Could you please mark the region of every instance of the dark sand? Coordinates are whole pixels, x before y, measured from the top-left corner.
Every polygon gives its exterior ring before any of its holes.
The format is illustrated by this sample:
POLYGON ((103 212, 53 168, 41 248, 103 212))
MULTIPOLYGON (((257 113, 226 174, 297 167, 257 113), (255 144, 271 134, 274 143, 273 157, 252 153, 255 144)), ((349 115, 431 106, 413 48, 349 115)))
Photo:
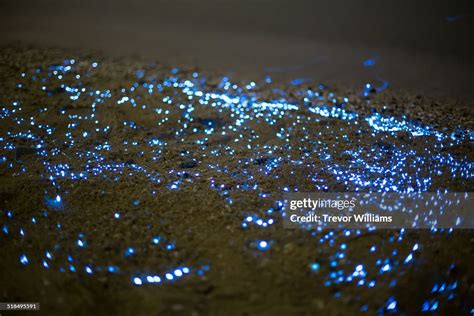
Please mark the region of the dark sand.
MULTIPOLYGON (((387 310, 392 297, 398 304, 392 312, 409 315, 419 314, 425 302, 438 305, 435 312, 441 315, 466 315, 474 306, 473 270, 474 236, 471 231, 437 232, 387 230, 344 236, 342 229, 321 243, 328 230, 312 235, 308 232, 283 229, 278 209, 271 215, 265 213, 281 195, 284 185, 304 191, 315 191, 315 183, 326 184, 329 191, 353 190, 356 185, 339 181, 328 171, 328 166, 340 165, 372 180, 390 178, 386 174, 368 173, 359 168, 345 151, 362 149, 362 159, 368 163, 377 163, 368 153, 376 147, 383 167, 396 162, 395 151, 410 148, 424 159, 422 163, 401 167, 416 178, 431 177, 430 190, 446 188, 452 191, 472 191, 472 168, 466 169, 471 177, 453 176, 449 168, 431 157, 450 154, 461 164, 474 161, 472 143, 466 140, 441 150, 433 148, 434 136, 413 137, 409 132, 371 134, 365 125, 362 134, 341 119, 318 117, 302 109, 295 113, 288 111, 272 125, 262 120, 249 120, 236 132, 220 135, 224 128, 236 123, 230 112, 188 101, 172 86, 149 96, 143 86, 130 93, 140 107, 134 107, 128 102, 118 106, 122 88, 128 89, 136 82, 160 81, 171 76, 171 67, 136 58, 111 58, 95 52, 82 53, 17 46, 1 49, 0 54, 0 107, 11 109, 13 99, 21 102, 21 111, 0 119, 1 155, 8 159, 0 165, 0 225, 8 225, 9 233, 0 235, 0 301, 32 301, 41 303, 41 310, 31 315, 356 315, 366 305, 368 315, 387 310), (48 66, 62 64, 65 58, 77 60, 71 73, 64 76, 62 83, 104 91, 109 89, 112 96, 97 104, 95 120, 80 120, 66 115, 90 115, 95 97, 84 94, 74 103, 56 79, 47 76, 48 66), (113 162, 123 167, 81 180, 57 177, 56 189, 47 178, 44 161, 52 164, 69 163, 73 172, 113 162), (162 275, 174 267, 186 265, 192 271, 179 281, 133 286, 132 277, 149 273, 162 275), (351 274, 359 263, 367 270, 366 282, 376 280, 376 287, 358 286, 356 281, 325 285, 332 270, 351 274), (13 137, 6 133, 29 130, 40 136, 49 155, 43 158, 31 147, 37 142, 13 137), (248 214, 275 219, 276 223, 269 227, 240 227, 248 214), (181 102, 194 104, 191 125, 183 131, 183 115, 177 106, 181 102), (241 133, 244 140, 253 139, 253 146, 275 145, 277 150, 271 155, 261 148, 249 150, 246 142, 234 143, 241 133), (314 140, 322 140, 333 157, 328 163, 320 155, 321 148, 314 140), (346 244, 345 257, 334 267, 329 266, 342 244, 346 244), (204 131, 209 122, 215 129, 204 147, 194 142, 207 136, 204 131), (280 156, 282 160, 266 176, 262 171, 269 161, 280 156), (104 155, 104 162, 76 155, 88 151, 104 155), (393 271, 380 273, 379 258, 388 259, 393 271), (263 252, 255 248, 255 242, 268 239, 271 248, 263 252), (416 243, 420 245, 411 264, 402 264, 416 243), (13 117, 35 118, 36 126, 14 122, 13 117), (148 146, 146 141, 155 137, 168 144, 157 147, 148 146), (281 127, 288 131, 290 143, 275 136, 281 127), (432 293, 435 284, 452 287, 456 281, 456 288, 432 293), (301 166, 294 164, 305 152, 310 154, 301 166), (46 201, 58 194, 62 197, 60 205, 46 201), (297 114, 312 120, 294 125, 297 114), (170 109, 169 115, 156 115, 155 108, 170 109), (55 128, 53 135, 48 135, 39 123, 55 128), (21 265, 18 258, 25 252, 30 264, 21 265), (68 254, 72 256, 76 273, 69 271, 68 254), (123 252, 129 247, 136 249, 133 256, 125 257, 123 252), (173 105, 164 105, 163 96, 173 97, 173 105), (68 144, 67 131, 71 131, 76 144, 68 144), (106 272, 108 265, 118 266, 118 273, 106 272), (105 142, 112 147, 109 151, 96 149, 105 142), (95 128, 111 127, 109 133, 95 132, 95 128), (319 271, 311 271, 310 266, 314 261, 320 264, 319 271), (145 69, 145 77, 137 79, 135 71, 145 69), (159 245, 152 244, 153 235, 163 238, 159 245), (86 240, 87 247, 78 248, 77 239, 86 240), (137 129, 125 127, 123 122, 135 122, 137 129), (174 242, 175 250, 165 250, 167 242, 174 242), (45 251, 53 252, 53 260, 45 259, 45 251), (100 63, 89 77, 92 62, 100 63), (78 128, 67 128, 67 123, 78 122, 78 128), (5 150, 6 143, 14 143, 14 150, 5 150), (269 198, 258 197, 259 192, 271 193, 269 198), (176 181, 180 183, 177 191, 169 186, 176 181), (257 191, 243 186, 258 184, 257 191), (42 260, 48 260, 49 269, 42 267, 42 260), (12 210, 14 218, 8 219, 7 210, 12 210), (116 211, 120 211, 120 220, 113 219, 116 211), (88 266, 93 268, 92 276, 85 271, 88 266), (160 183, 153 182, 152 176, 160 177, 160 183), (84 130, 89 132, 89 137, 81 137, 84 130), (60 155, 50 155, 55 147, 60 155), (309 180, 314 173, 319 182, 309 180), (20 227, 26 232, 23 238, 19 233, 20 227), (73 79, 76 73, 82 76, 80 80, 73 79), (432 174, 440 168, 442 175, 432 174), (368 250, 376 245, 375 254, 368 250), (299 140, 304 135, 311 141, 299 140)), ((349 98, 345 110, 368 116, 375 112, 401 119, 406 114, 409 121, 417 120, 447 134, 454 132, 459 136, 474 128, 472 103, 450 99, 388 90, 363 97, 360 90, 336 84, 320 90, 325 99, 333 91, 338 98, 349 98)), ((280 94, 272 88, 284 90, 289 103, 304 104, 298 91, 309 89, 308 83, 298 86, 279 83, 267 85, 259 78, 240 76, 231 79, 243 87, 250 81, 258 79, 255 94, 258 100, 273 100, 280 94)), ((191 79, 194 70, 207 80, 200 88, 204 91, 222 91, 218 86, 223 74, 182 67, 176 75, 182 79, 191 79)), ((392 179, 412 185, 393 174, 392 179)), ((362 190, 377 190, 375 184, 362 190)))
POLYGON ((20 0, 0 2, 0 45, 15 42, 32 43, 41 47, 53 46, 75 50, 100 50, 111 56, 126 56, 135 55, 164 62, 174 66, 189 65, 226 74, 233 74, 253 80, 266 74, 286 82, 297 78, 304 79, 314 84, 321 83, 343 85, 360 90, 367 82, 380 86, 382 80, 386 81, 392 91, 445 97, 473 101, 473 2, 469 0, 420 0, 416 1, 342 0, 329 1, 313 0, 204 0, 200 1, 188 0, 114 0, 71 0, 66 2, 59 0, 20 0), (363 62, 370 59, 376 61, 373 67, 364 67, 363 62))

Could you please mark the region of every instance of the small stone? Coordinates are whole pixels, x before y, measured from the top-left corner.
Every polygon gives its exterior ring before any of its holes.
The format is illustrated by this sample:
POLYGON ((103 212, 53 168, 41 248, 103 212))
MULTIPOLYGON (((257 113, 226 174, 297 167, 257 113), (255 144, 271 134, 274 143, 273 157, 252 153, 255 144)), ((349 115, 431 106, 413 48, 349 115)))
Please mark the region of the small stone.
POLYGON ((31 147, 23 147, 21 146, 17 148, 15 154, 16 159, 19 159, 24 156, 30 155, 36 153, 36 149, 35 149, 31 147))
POLYGON ((319 299, 314 299, 311 301, 311 305, 315 308, 319 310, 325 309, 324 308, 325 305, 323 300, 319 299))
POLYGON ((214 289, 214 286, 211 284, 207 282, 202 282, 198 284, 197 284, 195 288, 196 291, 203 294, 207 294, 211 293, 214 289))
POLYGON ((183 168, 192 168, 196 167, 198 163, 196 161, 192 160, 187 160, 185 161, 180 163, 180 167, 183 168))
POLYGON ((292 253, 295 249, 295 245, 293 243, 289 243, 285 245, 283 249, 284 254, 288 254, 292 253))
POLYGON ((172 310, 176 311, 180 311, 184 310, 184 306, 181 304, 175 304, 172 306, 172 310))

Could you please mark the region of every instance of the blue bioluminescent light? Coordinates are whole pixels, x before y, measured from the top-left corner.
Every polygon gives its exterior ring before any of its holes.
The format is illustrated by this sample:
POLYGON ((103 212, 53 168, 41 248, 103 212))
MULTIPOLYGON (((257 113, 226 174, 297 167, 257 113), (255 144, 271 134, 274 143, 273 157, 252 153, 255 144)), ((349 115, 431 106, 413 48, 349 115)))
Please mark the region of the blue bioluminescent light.
POLYGON ((390 263, 389 265, 388 263, 386 264, 381 268, 381 272, 389 272, 391 269, 390 263))
POLYGON ((262 240, 257 242, 257 249, 261 251, 263 251, 268 250, 270 246, 269 242, 265 241, 266 240, 262 240))
POLYGON ((133 279, 133 283, 136 285, 142 285, 142 280, 138 277, 134 277, 133 279))
POLYGON ((370 67, 374 66, 376 62, 375 61, 374 59, 368 59, 364 61, 363 64, 366 67, 370 67))
POLYGON ((25 265, 29 263, 29 261, 26 255, 24 255, 24 254, 20 256, 20 260, 21 264, 25 265))
POLYGON ((126 257, 129 257, 135 254, 135 252, 134 248, 130 247, 126 249, 124 253, 125 258, 126 257))
POLYGON ((311 263, 310 267, 312 271, 318 271, 320 267, 320 264, 316 262, 312 262, 314 263, 311 263))
MULTIPOLYGON (((228 230, 247 236, 245 245, 254 260, 271 260, 270 248, 278 252, 275 223, 287 216, 287 205, 277 197, 282 193, 313 191, 378 192, 418 193, 450 190, 447 179, 467 188, 474 177, 474 161, 463 151, 474 141, 474 132, 456 123, 457 112, 447 113, 455 119, 435 121, 418 113, 428 105, 423 98, 398 100, 396 106, 372 97, 390 86, 386 80, 376 78, 362 87, 362 94, 348 90, 346 95, 323 84, 303 85, 309 80, 299 78, 285 84, 275 84, 269 76, 260 81, 234 82, 227 76, 215 77, 196 72, 148 65, 128 71, 118 86, 102 79, 109 64, 86 59, 81 62, 68 58, 59 64, 25 69, 18 76, 0 109, 0 169, 13 177, 45 181, 41 204, 31 209, 12 202, 17 209, 0 209, 0 218, 4 239, 17 249, 22 266, 30 263, 24 252, 33 238, 38 240, 37 254, 27 252, 40 267, 65 274, 83 271, 91 278, 114 273, 110 278, 127 278, 134 285, 161 285, 187 278, 201 278, 210 268, 210 263, 192 267, 169 264, 201 253, 183 243, 183 249, 175 250, 181 236, 171 227, 184 227, 186 222, 169 226, 171 204, 161 202, 170 197, 173 201, 198 191, 210 194, 222 204, 228 230), (136 189, 121 209, 106 205, 94 209, 87 189, 103 181, 117 187, 131 182, 136 189), (70 231, 72 219, 81 221, 88 236, 70 231), (57 243, 49 244, 37 233, 49 230, 57 243), (162 272, 149 271, 157 266, 152 263, 141 266, 149 258, 158 258, 162 272), (42 95, 40 107, 31 107, 32 92, 42 95), (93 218, 101 219, 102 213, 110 217, 103 230, 93 218), (101 264, 89 256, 93 253, 105 255, 101 264), (414 103, 420 104, 419 110, 411 110, 414 103), (78 188, 86 189, 85 195, 79 194, 78 188)), ((326 287, 336 288, 333 298, 338 299, 355 291, 374 290, 391 293, 414 262, 419 270, 429 264, 419 239, 409 243, 404 229, 377 238, 360 252, 353 252, 357 238, 372 234, 377 228, 330 230, 321 228, 302 231, 298 247, 309 247, 309 258, 327 258, 322 262, 307 261, 308 276, 326 287)), ((456 290, 459 281, 452 265, 446 272, 440 266, 431 294, 421 300, 418 308, 429 313, 463 295, 456 290)), ((361 302, 360 311, 398 312, 398 302, 392 297, 378 306, 361 302)), ((456 231, 432 227, 428 232, 441 240, 456 231)), ((365 67, 374 67, 379 61, 375 56, 362 62, 365 67)), ((284 252, 293 253, 295 241, 285 240, 284 252)), ((109 199, 110 189, 104 187, 99 189, 105 200, 109 199)), ((417 220, 428 223, 431 214, 424 214, 417 220)), ((455 224, 462 224, 466 221, 459 218, 455 224)), ((398 212, 398 205, 389 211, 398 212)))
POLYGON ((387 305, 387 310, 396 310, 397 306, 397 301, 392 297, 388 300, 387 305))

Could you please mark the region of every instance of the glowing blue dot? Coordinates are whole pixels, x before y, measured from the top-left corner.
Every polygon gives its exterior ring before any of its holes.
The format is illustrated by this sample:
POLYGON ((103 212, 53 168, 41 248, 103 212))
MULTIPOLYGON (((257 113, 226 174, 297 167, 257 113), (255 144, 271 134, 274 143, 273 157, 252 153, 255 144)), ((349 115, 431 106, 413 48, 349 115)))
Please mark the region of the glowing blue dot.
POLYGON ((140 79, 143 78, 145 73, 144 70, 137 70, 135 73, 136 77, 140 79))
POLYGON ((431 311, 435 311, 438 307, 438 303, 436 300, 431 307, 430 310, 431 311))
POLYGON ((136 285, 142 285, 142 280, 140 278, 136 277, 133 279, 133 283, 136 285))
POLYGON ((381 270, 384 272, 386 272, 391 270, 390 264, 385 264, 382 268, 381 270))
POLYGON ((190 272, 190 269, 186 267, 183 267, 182 269, 183 273, 187 274, 188 273, 190 272))
POLYGON ((425 301, 422 306, 422 311, 424 312, 429 310, 430 306, 430 305, 428 301, 425 301))
POLYGON ((28 264, 29 262, 29 261, 26 255, 24 255, 24 254, 20 256, 20 262, 24 265, 28 264))
POLYGON ((315 262, 311 264, 311 269, 312 271, 316 271, 319 270, 320 266, 320 264, 315 262))
POLYGON ((93 273, 92 269, 88 266, 87 265, 85 269, 88 274, 92 274, 93 273))
POLYGON ((397 304, 397 302, 393 296, 389 298, 386 304, 387 304, 386 306, 387 310, 396 310, 397 304))
POLYGON ((178 277, 181 277, 183 274, 181 270, 180 269, 176 269, 174 272, 174 275, 178 277))
POLYGON ((165 277, 167 278, 165 279, 172 280, 173 280, 174 277, 173 276, 171 273, 166 273, 165 277))
POLYGON ((134 248, 130 247, 125 251, 124 256, 125 254, 125 258, 126 257, 132 256, 135 252, 134 248))
POLYGON ((61 202, 61 198, 58 194, 55 199, 56 202, 59 203, 61 202))
POLYGON ((257 248, 262 251, 267 250, 269 247, 269 243, 266 241, 262 240, 257 243, 257 248))
POLYGON ((161 282, 161 278, 158 276, 154 276, 153 279, 155 283, 160 283, 161 282))
POLYGON ((388 304, 390 305, 387 306, 387 310, 394 310, 396 308, 397 304, 397 302, 395 301, 392 302, 388 304))
POLYGON ((154 283, 154 280, 153 276, 147 276, 147 278, 146 278, 149 283, 154 283))
POLYGON ((364 61, 363 64, 366 67, 370 67, 375 65, 375 60, 371 59, 368 59, 364 61))
POLYGON ((114 217, 115 219, 119 219, 120 217, 120 213, 116 212, 115 214, 114 212, 114 217))

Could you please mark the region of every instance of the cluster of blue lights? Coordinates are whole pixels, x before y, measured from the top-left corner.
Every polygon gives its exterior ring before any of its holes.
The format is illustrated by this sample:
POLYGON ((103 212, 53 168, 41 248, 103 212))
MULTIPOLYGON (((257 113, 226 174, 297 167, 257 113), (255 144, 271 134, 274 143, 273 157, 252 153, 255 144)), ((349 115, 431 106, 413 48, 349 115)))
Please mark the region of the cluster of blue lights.
MULTIPOLYGON (((471 143, 474 138, 472 131, 460 128, 454 132, 412 121, 407 117, 375 112, 359 111, 352 104, 359 95, 339 96, 322 85, 315 88, 305 87, 306 79, 295 79, 287 90, 278 88, 268 76, 263 82, 234 83, 227 77, 210 79, 197 72, 183 72, 176 68, 158 75, 148 70, 137 70, 117 88, 90 80, 101 73, 100 62, 66 59, 62 64, 21 72, 15 85, 20 94, 10 96, 9 102, 0 105, 0 167, 10 177, 37 177, 45 183, 45 191, 40 193, 43 203, 32 217, 17 216, 16 209, 0 210, 3 236, 12 240, 34 238, 34 225, 43 225, 66 237, 54 245, 44 245, 40 255, 21 246, 14 258, 22 266, 35 265, 70 273, 81 273, 91 276, 107 272, 124 276, 134 285, 165 284, 187 277, 200 277, 210 270, 210 266, 185 266, 178 263, 164 269, 165 273, 148 273, 149 267, 133 266, 133 270, 123 268, 146 256, 157 253, 166 258, 179 252, 179 237, 157 231, 148 221, 143 229, 147 242, 140 244, 107 236, 108 247, 120 253, 116 262, 90 262, 88 256, 89 251, 102 251, 85 224, 83 233, 64 231, 63 226, 70 205, 73 187, 105 180, 111 183, 134 181, 145 185, 142 196, 149 194, 157 200, 163 195, 191 194, 198 186, 221 199, 224 212, 239 215, 231 219, 242 234, 251 234, 248 252, 259 258, 279 252, 279 241, 271 235, 278 227, 285 212, 279 196, 288 192, 342 190, 356 192, 425 192, 436 188, 437 180, 444 176, 465 185, 474 179, 474 162, 466 155, 452 154, 449 150, 471 143), (32 91, 44 97, 37 108, 28 106, 27 94, 32 91), (60 219, 55 213, 65 214, 60 219)), ((316 254, 304 264, 309 274, 328 288, 338 288, 333 297, 339 299, 347 288, 365 291, 394 288, 408 267, 421 265, 422 242, 418 240, 407 242, 404 229, 384 235, 382 243, 371 242, 367 245, 364 264, 351 257, 351 240, 372 235, 374 230, 339 230, 304 231, 311 240, 311 247, 324 249, 324 255, 316 254)), ((420 308, 424 312, 434 311, 457 295, 458 280, 451 279, 437 282, 420 308)), ((123 208, 107 211, 107 225, 131 225, 130 208, 136 210, 148 207, 146 198, 131 196, 123 208)), ((361 304, 360 311, 403 312, 403 303, 391 294, 376 305, 361 304)), ((385 89, 389 85, 384 81, 379 85, 367 84, 362 92, 365 98, 385 89)), ((454 231, 431 229, 430 234, 448 237, 454 231)), ((364 66, 373 67, 375 60, 364 61, 364 66)))
POLYGON ((160 277, 159 275, 153 275, 135 276, 132 280, 134 285, 142 285, 147 283, 150 284, 157 284, 162 282, 163 281, 174 281, 190 273, 191 272, 190 268, 186 267, 179 267, 181 268, 177 268, 170 272, 165 273, 165 274, 160 277))

